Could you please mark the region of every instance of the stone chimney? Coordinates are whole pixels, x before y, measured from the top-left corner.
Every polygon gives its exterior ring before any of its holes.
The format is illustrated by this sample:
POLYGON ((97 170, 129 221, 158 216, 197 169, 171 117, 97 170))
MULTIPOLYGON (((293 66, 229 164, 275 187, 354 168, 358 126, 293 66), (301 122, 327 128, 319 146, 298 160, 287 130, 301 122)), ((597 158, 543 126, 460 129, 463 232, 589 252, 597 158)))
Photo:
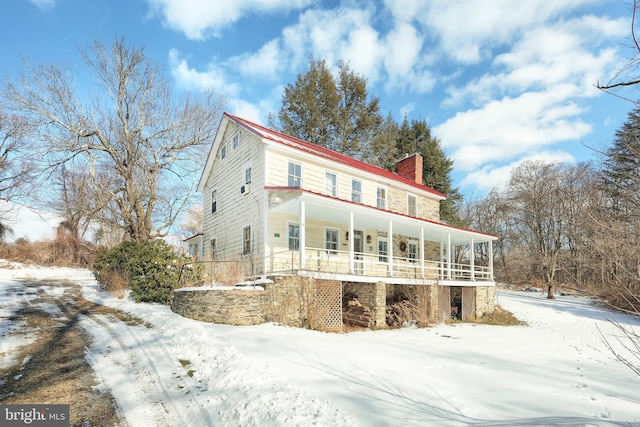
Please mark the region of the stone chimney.
POLYGON ((397 174, 403 177, 414 181, 419 184, 423 185, 423 157, 418 153, 414 153, 416 154, 408 155, 397 163, 397 174))

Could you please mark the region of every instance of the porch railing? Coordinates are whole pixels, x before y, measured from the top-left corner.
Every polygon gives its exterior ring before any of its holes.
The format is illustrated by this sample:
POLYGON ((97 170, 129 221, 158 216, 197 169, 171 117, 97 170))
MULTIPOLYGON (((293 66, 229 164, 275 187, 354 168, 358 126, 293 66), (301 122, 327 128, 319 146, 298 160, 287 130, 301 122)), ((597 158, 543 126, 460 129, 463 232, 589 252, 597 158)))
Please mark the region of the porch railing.
POLYGON ((306 247, 305 252, 305 260, 303 268, 300 262, 300 251, 293 251, 289 250, 272 254, 267 257, 267 269, 271 273, 294 273, 300 270, 338 274, 354 274, 378 277, 419 278, 439 280, 492 280, 490 267, 478 265, 473 266, 473 275, 471 265, 462 263, 453 263, 449 265, 445 262, 430 260, 424 260, 393 256, 390 263, 388 257, 376 254, 355 252, 351 261, 349 251, 331 250, 320 248, 306 247))

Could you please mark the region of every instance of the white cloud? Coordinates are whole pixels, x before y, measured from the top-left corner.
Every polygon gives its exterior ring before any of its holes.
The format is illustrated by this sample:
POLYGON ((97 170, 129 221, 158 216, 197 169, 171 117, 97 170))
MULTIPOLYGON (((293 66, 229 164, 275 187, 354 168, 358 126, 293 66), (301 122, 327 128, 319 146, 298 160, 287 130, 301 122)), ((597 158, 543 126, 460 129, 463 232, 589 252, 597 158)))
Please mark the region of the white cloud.
POLYGON ((543 90, 553 85, 564 84, 572 84, 575 90, 567 97, 591 97, 601 94, 593 86, 600 76, 604 75, 619 62, 614 48, 606 48, 597 51, 594 47, 604 35, 594 28, 612 28, 611 21, 606 18, 586 17, 574 20, 528 30, 511 46, 510 50, 495 57, 491 71, 498 71, 491 74, 487 73, 461 87, 451 86, 447 89, 449 97, 442 105, 447 106, 455 106, 467 101, 479 105, 498 96, 520 93, 529 90, 543 90))
POLYGON ((439 38, 442 54, 464 64, 474 64, 491 57, 494 49, 508 44, 529 28, 546 24, 551 19, 591 1, 587 0, 567 0, 563 1, 531 0, 524 2, 514 2, 510 0, 433 0, 425 3, 425 10, 417 15, 416 19, 439 38))
POLYGON ((570 153, 560 150, 546 151, 546 150, 522 157, 508 164, 498 165, 493 164, 484 166, 467 173, 460 185, 464 187, 472 188, 484 191, 490 191, 491 189, 504 187, 509 182, 513 170, 526 161, 530 160, 534 161, 538 160, 546 162, 574 163, 575 159, 570 153))
POLYGON ((260 76, 269 79, 273 79, 277 78, 279 73, 283 70, 283 64, 287 61, 282 61, 285 54, 280 47, 278 40, 271 40, 265 44, 254 54, 244 54, 232 59, 231 62, 237 64, 238 69, 246 75, 260 76))
POLYGON ((30 0, 30 2, 40 9, 42 11, 48 11, 54 9, 56 4, 56 0, 30 0))
POLYGON ((231 99, 228 105, 228 109, 232 114, 236 115, 253 122, 260 124, 264 124, 262 115, 258 106, 253 103, 248 102, 240 99, 231 99))
POLYGON ((546 92, 529 92, 515 98, 505 98, 487 103, 481 108, 458 113, 444 123, 434 128, 434 135, 440 139, 444 147, 451 151, 457 169, 471 171, 489 162, 503 162, 540 149, 545 146, 564 141, 578 139, 592 131, 590 126, 579 117, 583 111, 577 104, 566 102, 558 102, 564 100, 562 88, 546 92))
POLYGON ((297 23, 283 30, 284 45, 290 49, 294 58, 304 57, 305 63, 309 56, 326 60, 329 67, 333 67, 341 60, 348 61, 354 70, 369 77, 377 73, 380 51, 378 36, 377 32, 371 25, 373 11, 365 8, 361 9, 344 8, 340 7, 332 10, 322 10, 318 9, 308 10, 300 16, 297 23))
POLYGON ((175 49, 171 49, 169 53, 169 60, 171 68, 171 73, 179 86, 189 90, 214 90, 220 93, 223 93, 229 96, 235 96, 240 90, 238 83, 231 83, 227 81, 223 70, 212 65, 210 65, 207 71, 199 71, 189 66, 186 58, 181 57, 180 53, 175 49))
POLYGON ((241 19, 245 15, 252 13, 274 13, 301 9, 307 6, 312 0, 244 0, 222 1, 198 0, 147 0, 153 14, 161 14, 164 25, 169 28, 184 33, 187 38, 197 40, 204 40, 211 37, 219 37, 222 31, 241 19))

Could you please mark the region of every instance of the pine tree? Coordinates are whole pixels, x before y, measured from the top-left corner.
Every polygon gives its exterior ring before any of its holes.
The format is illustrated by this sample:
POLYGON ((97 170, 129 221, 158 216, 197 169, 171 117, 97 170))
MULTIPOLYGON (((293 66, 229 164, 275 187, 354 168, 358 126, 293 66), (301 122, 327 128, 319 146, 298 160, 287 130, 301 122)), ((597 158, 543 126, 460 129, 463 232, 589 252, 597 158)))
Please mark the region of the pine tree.
POLYGON ((611 207, 618 216, 637 215, 640 207, 640 107, 629 113, 627 121, 616 132, 612 147, 607 150, 603 166, 603 174, 605 187, 611 199, 611 207))
MULTIPOLYGON (((337 79, 333 77, 324 60, 310 60, 308 72, 298 75, 295 83, 287 85, 284 90, 282 105, 278 115, 280 128, 283 132, 361 160, 368 156, 377 156, 378 152, 372 152, 371 143, 379 134, 383 119, 379 111, 379 102, 377 98, 369 100, 366 85, 366 78, 353 72, 346 63, 340 63, 337 79)), ((383 151, 389 147, 380 147, 376 149, 383 151)))

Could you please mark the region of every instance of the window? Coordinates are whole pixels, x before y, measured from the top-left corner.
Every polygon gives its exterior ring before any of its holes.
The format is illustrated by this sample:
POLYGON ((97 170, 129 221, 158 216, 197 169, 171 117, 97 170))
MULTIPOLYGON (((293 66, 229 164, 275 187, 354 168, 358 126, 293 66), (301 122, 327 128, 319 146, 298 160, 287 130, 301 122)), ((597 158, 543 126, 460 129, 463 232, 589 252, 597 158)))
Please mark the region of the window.
POLYGON ((252 244, 251 239, 251 225, 243 227, 242 236, 243 242, 242 246, 243 248, 243 252, 242 250, 243 255, 246 255, 251 253, 251 248, 252 244))
POLYGON ((292 162, 288 162, 288 178, 287 185, 290 187, 301 187, 301 170, 302 166, 300 164, 292 162))
POLYGON ((362 203, 362 181, 354 179, 352 179, 352 188, 351 201, 358 203, 362 203))
POLYGON ((251 191, 252 172, 252 168, 250 164, 244 167, 243 176, 243 185, 241 186, 240 191, 242 195, 248 195, 251 191))
POLYGON ((325 172, 325 193, 330 196, 335 197, 337 197, 338 193, 337 186, 337 177, 336 173, 328 172, 329 171, 325 172))
POLYGON ((221 148, 220 154, 220 158, 221 160, 226 158, 227 154, 227 144, 223 144, 221 148))
POLYGON ((337 253, 338 247, 339 241, 338 243, 339 230, 332 228, 325 228, 325 248, 329 254, 333 254, 337 253))
POLYGON ((210 240, 210 258, 211 260, 215 260, 216 258, 216 240, 215 238, 210 240))
POLYGON ((417 217, 417 200, 416 196, 412 195, 408 195, 408 207, 407 211, 408 215, 413 217, 417 217))
POLYGON ((379 238, 378 241, 378 248, 379 262, 388 262, 388 243, 386 238, 379 238))
POLYGON ((217 208, 217 189, 213 189, 211 193, 211 212, 212 214, 216 212, 217 208))
POLYGON ((382 187, 377 187, 377 207, 381 209, 386 209, 386 188, 382 187))
POLYGON ((411 262, 415 262, 418 258, 418 246, 417 242, 413 242, 411 240, 408 244, 408 257, 411 262))
POLYGON ((299 224, 289 223, 287 227, 288 229, 288 250, 299 250, 300 244, 300 240, 299 235, 300 229, 299 224))
POLYGON ((239 148, 238 147, 240 143, 240 134, 238 131, 233 137, 232 141, 232 145, 233 149, 239 148))

